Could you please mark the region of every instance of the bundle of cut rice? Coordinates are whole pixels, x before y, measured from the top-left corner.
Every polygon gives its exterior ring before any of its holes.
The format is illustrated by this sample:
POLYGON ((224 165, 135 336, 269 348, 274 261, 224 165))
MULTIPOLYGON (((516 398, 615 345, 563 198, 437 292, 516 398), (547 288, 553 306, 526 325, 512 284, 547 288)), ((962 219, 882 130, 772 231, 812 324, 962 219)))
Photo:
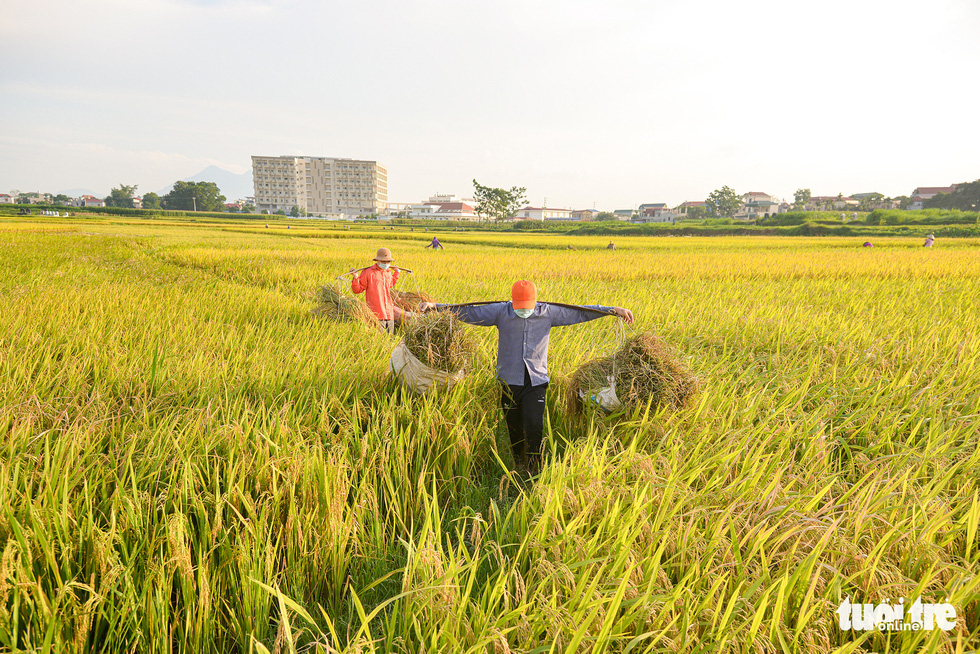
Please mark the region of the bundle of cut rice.
POLYGON ((465 369, 475 350, 475 343, 472 337, 465 329, 462 322, 450 311, 433 311, 416 317, 404 325, 404 340, 409 351, 423 363, 432 368, 445 371, 456 371, 465 369))
POLYGON ((610 410, 623 406, 629 407, 646 406, 648 402, 653 409, 663 405, 680 408, 689 403, 699 389, 698 380, 663 340, 650 333, 640 333, 627 340, 619 350, 610 356, 594 360, 581 366, 572 377, 570 385, 570 406, 575 410, 581 409, 583 401, 596 403, 610 410))
POLYGON ((319 305, 311 311, 316 315, 337 321, 344 321, 361 322, 365 324, 372 325, 377 323, 377 318, 366 304, 352 297, 343 294, 337 287, 327 285, 320 288, 317 293, 317 300, 319 305))
POLYGON ((475 349, 475 343, 454 314, 447 312, 433 312, 419 315, 404 323, 404 340, 397 345, 391 356, 391 370, 401 384, 415 393, 426 393, 432 388, 449 389, 464 378, 469 361, 475 349))
POLYGON ((416 313, 420 312, 420 304, 424 302, 434 302, 434 298, 426 293, 419 292, 403 291, 392 289, 391 294, 394 305, 406 311, 416 313))

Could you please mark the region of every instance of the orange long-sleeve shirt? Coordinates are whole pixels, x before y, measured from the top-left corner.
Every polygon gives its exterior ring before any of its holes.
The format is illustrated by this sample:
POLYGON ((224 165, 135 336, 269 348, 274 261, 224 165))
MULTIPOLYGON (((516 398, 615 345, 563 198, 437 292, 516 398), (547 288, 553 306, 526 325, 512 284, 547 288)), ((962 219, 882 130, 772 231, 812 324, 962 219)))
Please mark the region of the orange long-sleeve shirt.
POLYGON ((382 270, 376 263, 362 272, 352 280, 351 289, 354 294, 366 293, 366 301, 368 306, 375 314, 379 320, 393 320, 395 314, 391 294, 399 275, 399 269, 382 270))

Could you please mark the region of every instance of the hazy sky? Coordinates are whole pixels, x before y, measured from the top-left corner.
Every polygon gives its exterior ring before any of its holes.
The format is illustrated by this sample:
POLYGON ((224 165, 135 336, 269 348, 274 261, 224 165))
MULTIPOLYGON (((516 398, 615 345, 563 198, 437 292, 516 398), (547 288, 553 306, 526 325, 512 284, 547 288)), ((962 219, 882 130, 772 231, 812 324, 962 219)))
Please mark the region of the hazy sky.
POLYGON ((473 178, 491 186, 527 186, 530 203, 557 207, 614 209, 645 203, 701 199, 721 185, 790 197, 795 189, 808 186, 816 196, 877 190, 887 195, 907 194, 917 185, 941 185, 980 178, 980 5, 977 0, 826 0, 818 3, 783 0, 587 1, 347 0, 5 0, 0 25, 0 192, 86 188, 102 194, 122 182, 153 191, 212 164, 240 173, 250 167, 250 155, 302 154, 379 160, 389 169, 390 201, 411 203, 437 192, 471 195, 473 178))

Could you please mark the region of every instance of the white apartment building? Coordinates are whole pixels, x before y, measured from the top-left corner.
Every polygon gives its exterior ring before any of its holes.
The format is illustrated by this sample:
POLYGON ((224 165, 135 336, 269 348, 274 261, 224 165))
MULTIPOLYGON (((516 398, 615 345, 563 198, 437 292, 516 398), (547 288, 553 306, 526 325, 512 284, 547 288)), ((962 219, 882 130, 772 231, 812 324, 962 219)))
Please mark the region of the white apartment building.
POLYGON ((279 210, 289 212, 294 205, 309 215, 334 215, 359 216, 384 213, 387 209, 388 200, 387 169, 375 161, 323 157, 281 156, 251 156, 256 210, 273 213, 279 210))

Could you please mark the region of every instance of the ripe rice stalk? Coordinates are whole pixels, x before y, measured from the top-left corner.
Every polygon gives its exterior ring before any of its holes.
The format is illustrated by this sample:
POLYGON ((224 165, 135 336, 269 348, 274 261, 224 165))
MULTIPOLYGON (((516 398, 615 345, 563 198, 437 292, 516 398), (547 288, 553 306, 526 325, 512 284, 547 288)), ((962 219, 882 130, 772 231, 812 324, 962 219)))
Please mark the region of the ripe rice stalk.
POLYGON ((403 310, 416 313, 420 312, 420 304, 424 302, 433 302, 436 300, 431 296, 422 292, 403 291, 392 289, 391 293, 392 299, 395 305, 403 310))
POLYGON ((419 315, 404 324, 404 340, 410 352, 417 358, 431 368, 451 372, 455 372, 466 368, 476 348, 474 339, 464 328, 462 322, 451 312, 439 311, 419 315))
POLYGON ((340 322, 361 322, 365 324, 372 325, 377 323, 377 318, 367 305, 359 300, 345 295, 336 286, 326 285, 318 289, 317 296, 318 306, 311 311, 316 315, 340 322))
POLYGON ((648 332, 638 334, 627 340, 620 349, 610 356, 593 360, 581 366, 572 377, 569 390, 569 404, 576 410, 582 409, 578 391, 595 391, 608 386, 610 377, 615 380, 616 395, 625 407, 645 406, 649 402, 652 407, 669 406, 675 408, 686 406, 699 390, 699 381, 663 339, 648 332))

